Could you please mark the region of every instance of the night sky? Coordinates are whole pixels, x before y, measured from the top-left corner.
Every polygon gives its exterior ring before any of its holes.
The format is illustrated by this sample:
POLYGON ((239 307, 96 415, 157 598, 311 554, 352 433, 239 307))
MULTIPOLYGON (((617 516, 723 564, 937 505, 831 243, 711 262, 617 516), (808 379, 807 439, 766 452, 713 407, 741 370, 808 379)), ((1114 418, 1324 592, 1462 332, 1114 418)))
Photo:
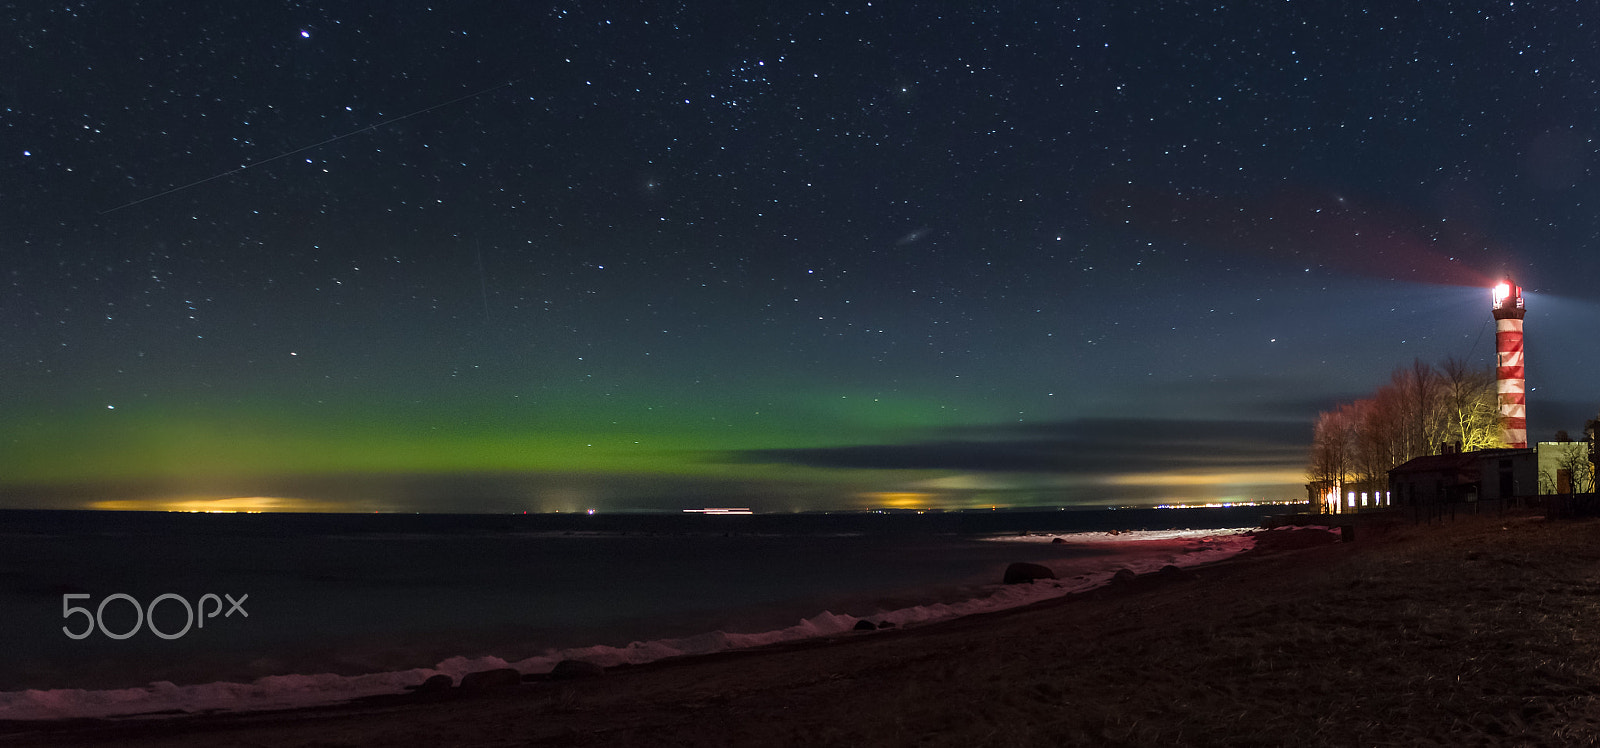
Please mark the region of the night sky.
POLYGON ((0 506, 425 511, 606 511, 736 505, 768 510, 1051 505, 1304 498, 1305 457, 1316 412, 1369 393, 1412 359, 1493 361, 1489 286, 1508 273, 1526 288, 1530 436, 1579 431, 1597 411, 1600 186, 1594 175, 1600 91, 1596 12, 1583 3, 930 3, 776 3, 26 3, 5 5, 0 91, 0 506))

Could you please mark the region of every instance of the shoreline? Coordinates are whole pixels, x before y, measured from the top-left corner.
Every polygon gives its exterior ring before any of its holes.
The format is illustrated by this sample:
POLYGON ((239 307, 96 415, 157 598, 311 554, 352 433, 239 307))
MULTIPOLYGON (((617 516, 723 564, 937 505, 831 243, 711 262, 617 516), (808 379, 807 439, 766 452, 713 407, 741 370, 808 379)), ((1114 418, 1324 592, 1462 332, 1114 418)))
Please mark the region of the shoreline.
MULTIPOLYGON (((430 647, 435 653, 405 660, 390 655, 391 668, 320 669, 315 660, 252 677, 204 677, 203 664, 186 663, 188 679, 170 676, 102 686, 92 682, 0 689, 0 722, 38 720, 131 719, 150 714, 190 714, 298 709, 402 692, 433 676, 446 675, 457 681, 473 672, 510 667, 535 678, 566 659, 613 667, 846 634, 868 618, 879 627, 920 627, 961 616, 1024 605, 1106 584, 1120 567, 1147 573, 1167 564, 1191 566, 1226 557, 1255 544, 1251 533, 1238 528, 1188 530, 979 536, 947 549, 961 555, 982 549, 983 565, 996 564, 980 584, 978 577, 886 593, 841 592, 787 605, 788 611, 764 613, 764 620, 751 617, 760 608, 748 606, 724 621, 700 627, 666 624, 625 638, 592 631, 574 636, 571 644, 539 648, 526 646, 495 647, 452 636, 435 637, 430 647), (1005 558, 1048 563, 1060 578, 1040 584, 1001 585, 1005 558)), ((256 655, 282 662, 304 654, 263 651, 256 655)), ((379 652, 382 643, 356 641, 357 651, 379 652)), ((928 550, 913 545, 911 559, 928 550)))
POLYGON ((0 736, 19 745, 379 745, 405 743, 578 745, 1141 744, 1579 744, 1600 740, 1600 638, 1591 622, 1600 616, 1600 523, 1507 515, 1432 526, 1363 526, 1360 541, 1255 550, 1169 581, 1152 578, 1004 611, 964 617, 934 625, 614 668, 596 678, 515 686, 460 698, 373 701, 296 711, 201 716, 135 723, 5 725, 0 736))
MULTIPOLYGON (((101 732, 111 736, 207 729, 212 726, 293 720, 305 717, 428 706, 503 694, 461 694, 459 688, 442 694, 404 693, 370 695, 332 703, 283 708, 198 713, 158 711, 103 717, 73 717, 49 720, 0 720, 0 740, 30 734, 74 734, 78 740, 101 732)), ((913 638, 959 626, 976 626, 1093 597, 1114 588, 1121 591, 1144 589, 1154 584, 1167 584, 1178 578, 1149 569, 1131 581, 1107 579, 1075 591, 1054 594, 1021 605, 952 615, 934 620, 872 631, 845 631, 709 652, 674 655, 640 663, 625 663, 604 668, 607 675, 619 677, 784 654, 798 653, 845 644, 869 643, 874 639, 913 638)), ((1082 542, 1156 543, 1200 539, 1208 530, 1157 531, 1155 538, 1131 537, 1117 533, 1076 533, 1093 537, 1082 542)), ((1219 559, 1171 570, 1186 577, 1197 571, 1241 562, 1240 556, 1254 553, 1252 548, 1219 559)), ((522 675, 522 689, 556 685, 556 681, 545 674, 522 675)), ((1339 537, 1319 528, 1306 533, 1315 536, 1314 544, 1336 543, 1339 537)), ((1288 534, 1259 528, 1246 532, 1228 531, 1258 538, 1267 534, 1282 537, 1288 534)), ((1040 538, 1027 538, 1033 542, 1048 542, 1055 537, 1044 533, 1040 538)), ((1048 580, 1058 585, 1075 580, 1048 580)), ((107 737, 111 742, 121 742, 122 737, 107 737)), ((1144 568, 1150 564, 1134 562, 1133 566, 1144 568)), ((989 540, 1013 540, 1004 536, 989 540)))

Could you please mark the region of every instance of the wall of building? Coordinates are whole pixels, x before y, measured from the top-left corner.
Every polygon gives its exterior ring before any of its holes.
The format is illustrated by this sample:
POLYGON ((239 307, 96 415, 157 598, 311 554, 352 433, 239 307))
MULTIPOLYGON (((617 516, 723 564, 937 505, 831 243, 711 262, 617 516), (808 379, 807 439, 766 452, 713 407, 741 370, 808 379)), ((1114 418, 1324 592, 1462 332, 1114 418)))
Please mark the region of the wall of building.
POLYGON ((1484 455, 1479 463, 1480 475, 1478 496, 1480 500, 1490 501, 1535 495, 1539 487, 1536 449, 1510 451, 1497 451, 1484 455))
POLYGON ((1588 444, 1584 442, 1541 442, 1537 444, 1537 477, 1540 494, 1550 494, 1580 492, 1592 492, 1594 488, 1593 473, 1588 461, 1588 444))
POLYGON ((1381 483, 1353 482, 1335 486, 1326 480, 1308 484, 1312 513, 1343 514, 1385 508, 1392 506, 1392 498, 1387 486, 1381 483))

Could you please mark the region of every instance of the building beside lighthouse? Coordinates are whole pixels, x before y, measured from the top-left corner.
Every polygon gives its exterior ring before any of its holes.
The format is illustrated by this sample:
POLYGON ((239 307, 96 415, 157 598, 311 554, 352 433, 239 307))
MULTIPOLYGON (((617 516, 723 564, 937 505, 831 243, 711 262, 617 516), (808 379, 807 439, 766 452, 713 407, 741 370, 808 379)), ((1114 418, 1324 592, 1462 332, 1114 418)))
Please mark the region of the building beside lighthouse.
POLYGON ((1404 506, 1508 499, 1553 491, 1541 491, 1540 473, 1567 452, 1565 447, 1552 442, 1529 449, 1526 413, 1526 385, 1523 324, 1526 311, 1521 288, 1508 277, 1491 290, 1492 316, 1496 325, 1496 393, 1502 448, 1465 452, 1447 447, 1439 454, 1416 457, 1389 470, 1387 493, 1392 503, 1404 506))
MULTIPOLYGON (((1527 393, 1523 320, 1526 312, 1522 289, 1509 278, 1491 288, 1491 312, 1496 325, 1494 386, 1491 406, 1488 392, 1482 392, 1479 407, 1492 407, 1495 418, 1481 425, 1473 443, 1482 444, 1498 435, 1498 443, 1489 448, 1462 449, 1457 441, 1422 446, 1431 453, 1415 456, 1387 469, 1387 474, 1356 451, 1352 459, 1348 441, 1318 441, 1313 451, 1314 479, 1307 486, 1312 512, 1336 514, 1381 509, 1478 502, 1519 502, 1532 496, 1559 496, 1570 504, 1574 494, 1592 494, 1596 489, 1595 432, 1600 430, 1600 420, 1591 422, 1589 440, 1573 442, 1561 431, 1554 441, 1530 442, 1527 419, 1527 393), (1346 468, 1351 459, 1368 460, 1357 469, 1359 479, 1346 468)), ((1394 438, 1387 431, 1358 443, 1355 449, 1380 450, 1394 438)), ((1326 433, 1340 434, 1337 419, 1326 433)), ((1355 423, 1369 423, 1370 416, 1359 416, 1355 423)), ((1319 435, 1325 422, 1319 418, 1319 435)), ((1382 410, 1376 422, 1382 424, 1382 410)))
POLYGON ((1537 442, 1533 447, 1492 449, 1424 456, 1412 459, 1390 470, 1387 495, 1393 506, 1404 507, 1444 503, 1467 503, 1481 501, 1507 501, 1531 496, 1591 493, 1595 490, 1595 474, 1588 457, 1588 443, 1580 441, 1537 442))
POLYGON ((1446 449, 1444 454, 1417 457, 1390 470, 1388 492, 1396 506, 1414 506, 1438 503, 1512 500, 1535 495, 1566 495, 1595 492, 1595 470, 1589 442, 1566 440, 1528 443, 1524 329, 1525 305, 1521 288, 1508 277, 1492 290, 1492 314, 1496 324, 1496 393, 1503 448, 1464 452, 1446 449))

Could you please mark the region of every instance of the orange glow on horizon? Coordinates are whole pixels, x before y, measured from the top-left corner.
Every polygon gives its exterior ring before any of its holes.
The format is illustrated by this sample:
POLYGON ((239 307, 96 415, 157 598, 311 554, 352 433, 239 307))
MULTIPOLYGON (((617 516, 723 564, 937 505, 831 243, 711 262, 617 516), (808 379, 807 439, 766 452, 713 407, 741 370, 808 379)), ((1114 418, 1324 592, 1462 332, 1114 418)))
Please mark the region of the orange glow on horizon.
POLYGON ((905 509, 921 509, 930 508, 932 500, 937 494, 925 492, 903 491, 881 491, 860 493, 860 497, 869 500, 874 505, 886 508, 905 509))
POLYGON ((109 511, 156 511, 202 513, 253 513, 276 512, 305 513, 341 513, 357 511, 364 512, 373 510, 371 506, 350 506, 327 502, 285 497, 190 497, 181 498, 142 500, 106 500, 91 502, 87 509, 109 511))

